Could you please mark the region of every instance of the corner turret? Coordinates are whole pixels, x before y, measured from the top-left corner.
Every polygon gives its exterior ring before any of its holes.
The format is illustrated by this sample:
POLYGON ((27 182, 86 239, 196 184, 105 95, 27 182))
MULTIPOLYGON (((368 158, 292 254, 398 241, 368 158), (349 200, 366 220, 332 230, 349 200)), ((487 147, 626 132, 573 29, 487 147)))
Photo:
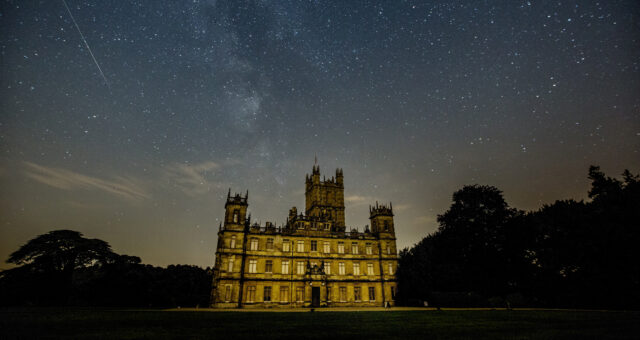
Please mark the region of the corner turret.
POLYGON ((225 212, 224 229, 231 229, 242 230, 245 224, 246 220, 246 216, 248 205, 248 190, 244 197, 237 193, 233 197, 231 194, 230 188, 229 190, 225 206, 225 212))
POLYGON ((393 216, 394 216, 391 202, 388 206, 376 203, 375 207, 370 206, 369 209, 370 212, 371 230, 374 233, 386 233, 391 235, 392 237, 395 233, 393 220, 393 216))

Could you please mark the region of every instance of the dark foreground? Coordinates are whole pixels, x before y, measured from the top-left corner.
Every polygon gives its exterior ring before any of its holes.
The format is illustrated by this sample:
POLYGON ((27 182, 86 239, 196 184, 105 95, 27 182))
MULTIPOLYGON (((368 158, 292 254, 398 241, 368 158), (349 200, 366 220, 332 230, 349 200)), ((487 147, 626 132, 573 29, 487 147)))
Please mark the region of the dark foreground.
POLYGON ((483 338, 487 339, 506 338, 532 339, 567 338, 613 339, 638 338, 640 334, 640 312, 508 310, 491 311, 455 310, 432 311, 312 312, 255 312, 157 311, 76 309, 0 309, 0 339, 25 338, 116 338, 120 339, 143 338, 257 338, 264 339, 309 338, 313 339, 364 338, 376 339, 385 338, 483 338))

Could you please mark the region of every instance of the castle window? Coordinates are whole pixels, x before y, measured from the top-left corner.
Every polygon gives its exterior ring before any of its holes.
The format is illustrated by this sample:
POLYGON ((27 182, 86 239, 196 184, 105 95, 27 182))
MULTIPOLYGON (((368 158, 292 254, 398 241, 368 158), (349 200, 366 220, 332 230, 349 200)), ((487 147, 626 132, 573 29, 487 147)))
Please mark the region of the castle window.
POLYGON ((248 272, 251 273, 257 273, 257 260, 254 259, 249 261, 249 265, 248 272))
POLYGON ((340 262, 339 265, 339 275, 345 275, 345 264, 344 262, 340 262))
POLYGON ((356 302, 360 302, 361 300, 361 288, 359 287, 354 287, 354 299, 356 302))
POLYGON ((297 252, 304 252, 304 241, 297 241, 297 252))
POLYGON ((355 242, 353 242, 351 246, 351 253, 354 254, 358 254, 358 244, 355 242))
POLYGON ((311 251, 317 251, 317 241, 311 241, 311 251))
POLYGON ((386 248, 387 250, 387 254, 391 255, 392 253, 391 247, 388 243, 386 248))
POLYGON ((340 302, 346 302, 346 287, 340 287, 339 290, 339 294, 340 302))
POLYGON ((396 294, 396 290, 394 286, 390 287, 391 289, 391 296, 392 300, 395 300, 396 294))
POLYGON ((375 275, 374 272, 374 267, 373 263, 368 263, 367 266, 367 274, 370 275, 375 275))
POLYGON ((228 272, 233 272, 234 264, 234 256, 230 256, 228 262, 228 272))
POLYGON ((344 243, 342 242, 338 242, 338 253, 340 254, 344 254, 344 243))
POLYGON ((269 286, 265 286, 264 288, 263 297, 263 301, 266 302, 270 302, 271 300, 271 287, 269 286))
POLYGON ((388 264, 388 269, 389 275, 393 275, 393 264, 391 263, 388 264))
POLYGON ((233 213, 233 217, 232 219, 233 223, 238 223, 239 212, 238 210, 234 210, 233 213))
POLYGON ((330 242, 325 241, 323 247, 323 252, 326 253, 330 253, 330 242))
POLYGON ((331 229, 330 228, 330 223, 325 223, 324 225, 324 229, 327 230, 331 229))
POLYGON ((252 240, 251 238, 250 245, 250 250, 258 250, 258 239, 254 238, 252 240))
POLYGON ((330 302, 332 301, 331 288, 332 287, 327 287, 327 301, 330 302))
POLYGON ((255 299, 256 286, 250 286, 248 287, 247 288, 247 296, 246 301, 249 303, 253 303, 255 299))
POLYGON ((389 231, 389 221, 384 221, 384 229, 385 231, 389 231))
POLYGON ((324 262, 324 270, 325 274, 330 275, 331 273, 331 263, 329 262, 324 262))
POLYGON ((266 249, 268 250, 272 250, 273 248, 273 238, 268 238, 266 241, 266 249))
POLYGON ((296 290, 296 301, 299 302, 304 302, 304 287, 297 287, 296 290))
POLYGON ((289 272, 289 261, 287 260, 283 260, 281 264, 281 270, 282 274, 288 274, 289 272))
POLYGON ((233 234, 230 240, 230 246, 228 246, 232 249, 235 248, 236 238, 235 234, 234 236, 233 234))
POLYGON ((369 301, 374 301, 376 300, 375 295, 375 287, 369 287, 368 289, 369 297, 369 301))
POLYGON ((285 302, 285 303, 289 302, 289 291, 288 287, 284 286, 281 286, 280 289, 280 294, 279 298, 280 302, 285 302))
POLYGON ((230 285, 226 285, 225 288, 225 302, 229 302, 231 298, 231 292, 232 286, 230 285))
POLYGON ((283 239, 282 250, 284 252, 289 252, 290 250, 290 244, 289 240, 285 239, 284 241, 283 239))
POLYGON ((301 275, 305 274, 305 263, 301 261, 299 262, 297 262, 297 274, 301 275))
POLYGON ((353 262, 353 275, 360 275, 360 264, 357 262, 353 262))
POLYGON ((371 255, 372 253, 372 247, 371 243, 367 243, 366 246, 366 253, 367 255, 371 255))
POLYGON ((265 267, 265 272, 268 273, 272 273, 272 260, 266 260, 265 267))

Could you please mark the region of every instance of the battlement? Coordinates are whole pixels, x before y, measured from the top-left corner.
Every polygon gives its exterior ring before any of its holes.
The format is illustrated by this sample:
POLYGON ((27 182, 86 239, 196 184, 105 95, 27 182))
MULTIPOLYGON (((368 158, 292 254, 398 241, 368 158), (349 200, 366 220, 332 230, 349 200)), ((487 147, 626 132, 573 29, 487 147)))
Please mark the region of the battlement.
POLYGON ((230 189, 229 189, 225 207, 229 205, 233 205, 248 206, 248 189, 244 197, 242 197, 239 193, 235 193, 233 197, 231 194, 230 189))
POLYGON ((370 219, 374 218, 378 216, 394 216, 392 209, 392 205, 390 202, 388 206, 382 204, 378 204, 376 200, 376 205, 374 206, 369 206, 370 218, 370 219))

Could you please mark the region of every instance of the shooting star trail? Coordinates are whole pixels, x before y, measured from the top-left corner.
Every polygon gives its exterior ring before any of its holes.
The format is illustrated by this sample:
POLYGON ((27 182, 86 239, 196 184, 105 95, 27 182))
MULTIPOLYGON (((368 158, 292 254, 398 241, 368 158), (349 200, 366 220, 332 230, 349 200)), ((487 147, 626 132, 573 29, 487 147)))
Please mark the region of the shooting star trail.
POLYGON ((66 2, 66 0, 62 0, 68 13, 72 20, 84 43, 100 73, 105 82, 105 83, 109 90, 111 90, 110 87, 109 83, 98 62, 94 55, 85 38, 79 27, 66 2))

